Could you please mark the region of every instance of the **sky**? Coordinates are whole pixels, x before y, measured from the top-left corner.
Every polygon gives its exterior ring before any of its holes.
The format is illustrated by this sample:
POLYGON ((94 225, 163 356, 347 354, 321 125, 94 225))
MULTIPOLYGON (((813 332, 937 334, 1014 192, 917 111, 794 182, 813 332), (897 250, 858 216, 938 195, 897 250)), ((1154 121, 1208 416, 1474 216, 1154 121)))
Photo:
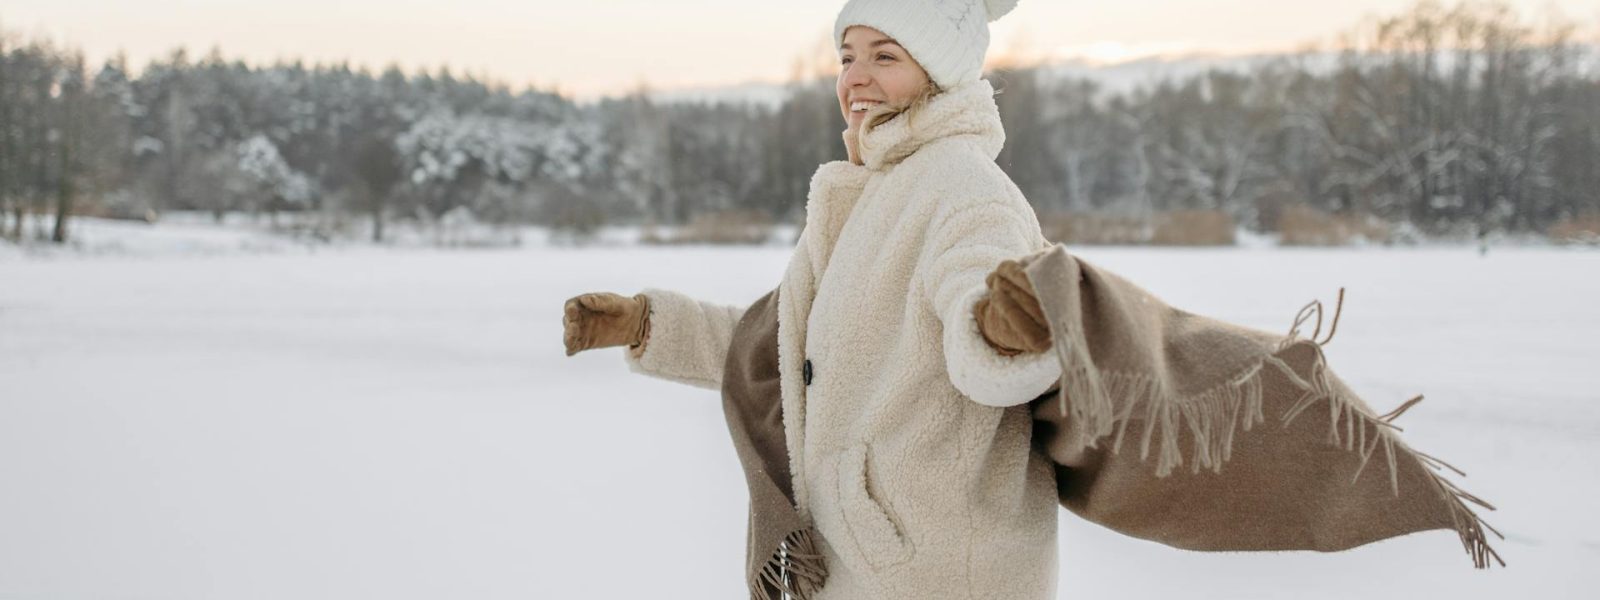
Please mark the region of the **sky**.
MULTIPOLYGON (((429 2, 414 0, 0 0, 0 29, 82 49, 93 63, 124 51, 134 69, 183 45, 195 57, 219 47, 224 56, 259 64, 300 57, 310 63, 346 61, 376 69, 395 63, 409 70, 449 65, 456 73, 471 72, 516 86, 534 86, 584 98, 623 93, 647 86, 657 91, 788 80, 801 62, 814 71, 832 64, 828 38, 841 0, 546 0, 429 2)), ((1308 43, 1327 43, 1368 16, 1397 14, 1412 5, 1412 0, 1121 0, 1113 3, 1058 0, 1022 0, 1014 12, 992 25, 991 60, 1035 60, 1074 57, 1109 63, 1156 54, 1214 53, 1237 54, 1291 50, 1308 43)), ((1592 0, 1506 0, 1530 18, 1551 8, 1593 30, 1600 24, 1600 6, 1592 0)))

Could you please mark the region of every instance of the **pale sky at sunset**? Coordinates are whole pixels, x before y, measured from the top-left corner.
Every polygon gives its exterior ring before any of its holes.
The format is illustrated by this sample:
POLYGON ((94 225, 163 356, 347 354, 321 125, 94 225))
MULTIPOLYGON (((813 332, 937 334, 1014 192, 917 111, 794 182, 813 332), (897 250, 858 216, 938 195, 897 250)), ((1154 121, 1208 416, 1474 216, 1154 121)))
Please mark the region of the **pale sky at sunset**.
MULTIPOLYGON (((786 79, 797 56, 816 51, 825 41, 842 0, 620 0, 518 1, 462 0, 425 2, 413 0, 0 0, 0 28, 30 37, 45 37, 85 50, 93 63, 124 49, 135 68, 181 44, 195 57, 218 45, 226 56, 261 64, 292 56, 319 63, 344 59, 376 69, 393 62, 410 69, 448 64, 456 71, 470 70, 516 86, 532 84, 583 97, 627 91, 642 82, 664 89, 786 79)), ((1228 54, 1289 49, 1303 42, 1327 42, 1368 14, 1394 14, 1411 5, 1413 0, 1125 0, 1112 2, 1022 0, 1017 9, 994 26, 990 57, 1023 47, 1028 58, 1081 55, 1108 61, 1157 53, 1208 51, 1228 54)), ((1509 0, 1526 16, 1536 16, 1548 5, 1585 27, 1591 38, 1600 20, 1600 5, 1593 0, 1509 0)))

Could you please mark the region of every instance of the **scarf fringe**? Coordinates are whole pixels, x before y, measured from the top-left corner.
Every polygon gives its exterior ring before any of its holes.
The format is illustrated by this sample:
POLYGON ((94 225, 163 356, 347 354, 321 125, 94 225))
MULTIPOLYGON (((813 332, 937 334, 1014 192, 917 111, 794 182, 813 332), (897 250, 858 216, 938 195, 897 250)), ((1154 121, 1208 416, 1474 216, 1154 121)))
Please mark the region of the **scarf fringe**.
POLYGON ((1339 321, 1336 312, 1327 338, 1316 341, 1322 322, 1322 304, 1314 300, 1298 314, 1294 325, 1274 350, 1223 384, 1193 395, 1179 398, 1161 387, 1158 381, 1145 374, 1104 370, 1094 367, 1080 326, 1070 322, 1061 327, 1068 336, 1060 395, 1060 414, 1082 427, 1085 447, 1095 448, 1101 439, 1111 436, 1111 452, 1118 453, 1136 412, 1143 423, 1139 450, 1141 460, 1147 460, 1155 443, 1157 477, 1164 477, 1185 461, 1178 434, 1185 427, 1193 437, 1190 466, 1195 473, 1206 467, 1217 473, 1230 457, 1235 433, 1265 422, 1262 398, 1262 375, 1269 366, 1276 369, 1304 393, 1279 418, 1283 427, 1324 400, 1329 420, 1326 442, 1360 454, 1360 463, 1350 482, 1352 486, 1381 446, 1392 493, 1399 496, 1397 461, 1402 454, 1426 465, 1429 485, 1449 506, 1452 526, 1477 569, 1487 568, 1491 558, 1503 567, 1505 563, 1487 541, 1485 530, 1505 538, 1466 505, 1467 501, 1492 511, 1494 507, 1439 475, 1444 467, 1464 477, 1465 473, 1430 455, 1411 449, 1394 433, 1402 430, 1391 422, 1423 398, 1416 396, 1383 416, 1372 415, 1355 400, 1339 393, 1329 381, 1326 358, 1322 346, 1330 341, 1339 321), (1308 375, 1299 374, 1282 358, 1297 346, 1309 346, 1315 355, 1308 375), (1298 338, 1298 328, 1314 310, 1317 322, 1311 339, 1298 338), (1120 407, 1113 407, 1112 398, 1131 399, 1120 407))
POLYGON ((827 577, 827 569, 823 556, 815 545, 815 528, 808 527, 788 533, 775 552, 767 560, 759 571, 758 576, 750 580, 748 584, 752 600, 809 600, 820 590, 827 577))

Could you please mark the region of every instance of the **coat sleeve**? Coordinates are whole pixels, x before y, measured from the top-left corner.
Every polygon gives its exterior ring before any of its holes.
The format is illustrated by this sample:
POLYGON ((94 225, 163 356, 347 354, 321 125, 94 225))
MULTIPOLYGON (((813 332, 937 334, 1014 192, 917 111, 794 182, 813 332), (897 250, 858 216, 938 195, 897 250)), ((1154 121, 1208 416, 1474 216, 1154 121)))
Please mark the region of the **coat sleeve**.
POLYGON ((1007 357, 998 353, 983 338, 971 310, 987 292, 985 277, 1005 259, 1016 259, 1038 250, 1044 242, 1030 208, 1020 202, 990 201, 975 204, 937 214, 927 239, 927 261, 922 271, 921 289, 942 324, 942 348, 952 385, 972 400, 988 406, 1003 407, 1029 402, 1056 384, 1063 372, 1054 352, 1025 353, 1007 357))
POLYGON ((659 289, 645 289, 642 293, 650 299, 649 330, 647 341, 638 349, 624 348, 624 356, 630 371, 672 381, 714 390, 720 390, 726 357, 733 331, 743 314, 745 307, 723 305, 696 300, 680 293, 659 289))

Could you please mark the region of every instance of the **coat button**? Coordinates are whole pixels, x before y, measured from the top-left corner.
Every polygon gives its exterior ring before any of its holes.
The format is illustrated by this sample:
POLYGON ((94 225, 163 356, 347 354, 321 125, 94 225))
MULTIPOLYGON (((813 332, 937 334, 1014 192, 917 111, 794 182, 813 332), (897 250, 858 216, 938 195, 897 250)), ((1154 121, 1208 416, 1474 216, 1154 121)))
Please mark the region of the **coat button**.
POLYGON ((806 359, 803 364, 802 372, 804 385, 809 386, 813 378, 813 368, 810 360, 806 359))

